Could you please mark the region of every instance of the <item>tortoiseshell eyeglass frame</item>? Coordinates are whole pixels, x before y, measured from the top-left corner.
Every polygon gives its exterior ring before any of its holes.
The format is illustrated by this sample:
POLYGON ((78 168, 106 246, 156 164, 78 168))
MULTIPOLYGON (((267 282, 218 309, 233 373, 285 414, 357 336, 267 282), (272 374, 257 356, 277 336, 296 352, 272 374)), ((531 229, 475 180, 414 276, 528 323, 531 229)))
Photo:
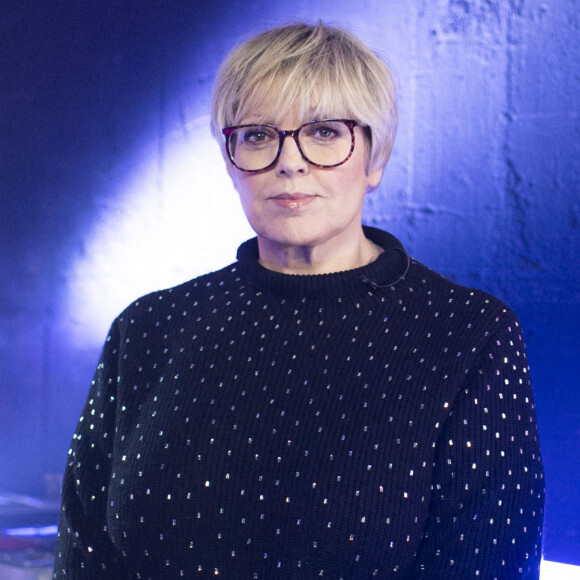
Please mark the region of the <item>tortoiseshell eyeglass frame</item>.
POLYGON ((295 130, 281 130, 274 126, 267 124, 245 124, 223 128, 222 131, 226 139, 226 149, 228 156, 232 164, 241 171, 251 173, 263 172, 275 166, 280 156, 285 138, 289 136, 293 138, 302 157, 306 161, 311 165, 321 168, 330 168, 337 167, 347 162, 352 155, 355 145, 355 137, 354 128, 361 125, 355 120, 330 118, 313 121, 303 124, 295 130), (341 122, 347 126, 351 135, 351 146, 348 154, 345 159, 338 163, 329 165, 315 163, 308 158, 302 150, 299 140, 299 133, 303 128, 313 124, 322 122, 341 122), (258 169, 245 169, 237 165, 234 159, 230 146, 230 136, 238 129, 253 126, 267 127, 274 130, 278 134, 279 140, 278 150, 275 157, 272 162, 265 167, 258 169))

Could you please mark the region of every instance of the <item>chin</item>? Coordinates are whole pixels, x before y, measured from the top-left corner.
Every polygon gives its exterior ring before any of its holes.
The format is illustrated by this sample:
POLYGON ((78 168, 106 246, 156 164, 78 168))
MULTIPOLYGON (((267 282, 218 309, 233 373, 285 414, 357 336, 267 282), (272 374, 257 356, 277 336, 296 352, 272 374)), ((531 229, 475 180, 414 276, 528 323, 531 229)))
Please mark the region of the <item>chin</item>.
POLYGON ((317 241, 312 235, 282 235, 278 234, 273 236, 265 235, 261 236, 262 240, 266 243, 272 246, 277 246, 286 248, 291 247, 311 247, 316 245, 317 241))

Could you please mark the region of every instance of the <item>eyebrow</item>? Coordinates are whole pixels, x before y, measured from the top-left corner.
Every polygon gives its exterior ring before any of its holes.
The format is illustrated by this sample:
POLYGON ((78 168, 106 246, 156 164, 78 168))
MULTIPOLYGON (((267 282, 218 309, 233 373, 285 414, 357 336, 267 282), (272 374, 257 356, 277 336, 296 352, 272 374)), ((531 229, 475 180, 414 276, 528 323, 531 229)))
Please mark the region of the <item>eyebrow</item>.
MULTIPOLYGON (((247 116, 242 116, 238 124, 267 125, 284 129, 284 128, 270 117, 261 117, 255 114, 251 114, 247 116)), ((311 107, 304 116, 302 121, 295 128, 309 122, 335 118, 344 118, 344 114, 343 116, 336 114, 328 114, 328 111, 318 112, 321 114, 315 115, 315 107, 311 107)))
POLYGON ((250 117, 248 118, 243 118, 240 124, 259 125, 265 125, 276 126, 276 124, 270 120, 267 120, 261 119, 257 117, 250 117))
MULTIPOLYGON (((280 129, 285 130, 281 125, 270 119, 265 120, 261 118, 255 116, 251 116, 246 118, 242 118, 239 124, 242 125, 259 125, 257 126, 268 125, 280 129)), ((322 115, 316 115, 312 114, 307 117, 307 120, 304 120, 295 127, 293 129, 297 128, 305 124, 316 121, 323 121, 329 119, 344 118, 339 115, 330 115, 326 114, 322 115)))

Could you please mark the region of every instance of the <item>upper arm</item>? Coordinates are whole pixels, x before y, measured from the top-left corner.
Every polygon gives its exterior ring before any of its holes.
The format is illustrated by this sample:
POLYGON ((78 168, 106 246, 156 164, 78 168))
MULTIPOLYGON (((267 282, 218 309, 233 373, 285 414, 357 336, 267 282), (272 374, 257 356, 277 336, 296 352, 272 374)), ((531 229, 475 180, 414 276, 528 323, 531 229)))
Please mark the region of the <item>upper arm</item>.
POLYGON ((436 455, 428 526, 418 559, 418 577, 431 579, 440 578, 537 578, 541 553, 541 540, 544 496, 544 482, 532 392, 525 349, 518 321, 514 317, 503 330, 490 339, 467 374, 465 382, 454 403, 453 408, 439 441, 436 455))
POLYGON ((107 532, 106 512, 108 484, 114 441, 117 400, 117 332, 114 325, 103 350, 84 409, 77 425, 69 451, 67 467, 64 474, 61 513, 55 558, 54 577, 82 579, 112 577, 119 572, 115 549, 107 532))

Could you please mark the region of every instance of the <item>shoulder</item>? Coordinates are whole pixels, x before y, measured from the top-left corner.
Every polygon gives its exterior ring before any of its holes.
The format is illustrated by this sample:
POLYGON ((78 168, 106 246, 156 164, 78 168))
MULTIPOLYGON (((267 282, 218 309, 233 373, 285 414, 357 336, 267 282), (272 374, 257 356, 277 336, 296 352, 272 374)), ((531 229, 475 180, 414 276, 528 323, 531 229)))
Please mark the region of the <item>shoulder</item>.
POLYGON ((473 308, 480 308, 489 309, 496 312, 510 311, 509 307, 501 300, 484 290, 462 285, 452 281, 443 275, 431 269, 415 259, 411 259, 411 264, 406 279, 409 284, 414 284, 417 290, 422 293, 429 301, 441 304, 445 303, 469 306, 473 308))
POLYGON ((450 334, 468 334, 474 338, 478 334, 481 340, 485 340, 509 327, 519 327, 519 322, 514 312, 501 300, 486 291, 461 285, 454 282, 412 258, 410 268, 399 291, 407 294, 407 300, 422 318, 424 322, 431 320, 440 330, 450 334))
POLYGON ((132 325, 159 326, 175 317, 179 317, 195 309, 202 311, 212 305, 238 296, 244 292, 245 283, 240 276, 237 262, 221 269, 195 278, 173 287, 152 292, 141 297, 131 303, 120 313, 115 322, 120 328, 132 325))
POLYGON ((425 316, 430 314, 443 321, 446 317, 452 319, 457 317, 490 320, 515 320, 515 314, 503 301, 483 290, 461 285, 451 280, 408 255, 400 241, 391 234, 375 228, 365 227, 365 235, 386 250, 390 249, 397 249, 404 253, 409 263, 402 276, 394 283, 383 287, 388 288, 394 293, 390 296, 397 296, 401 305, 407 305, 407 310, 414 309, 418 315, 425 316))

